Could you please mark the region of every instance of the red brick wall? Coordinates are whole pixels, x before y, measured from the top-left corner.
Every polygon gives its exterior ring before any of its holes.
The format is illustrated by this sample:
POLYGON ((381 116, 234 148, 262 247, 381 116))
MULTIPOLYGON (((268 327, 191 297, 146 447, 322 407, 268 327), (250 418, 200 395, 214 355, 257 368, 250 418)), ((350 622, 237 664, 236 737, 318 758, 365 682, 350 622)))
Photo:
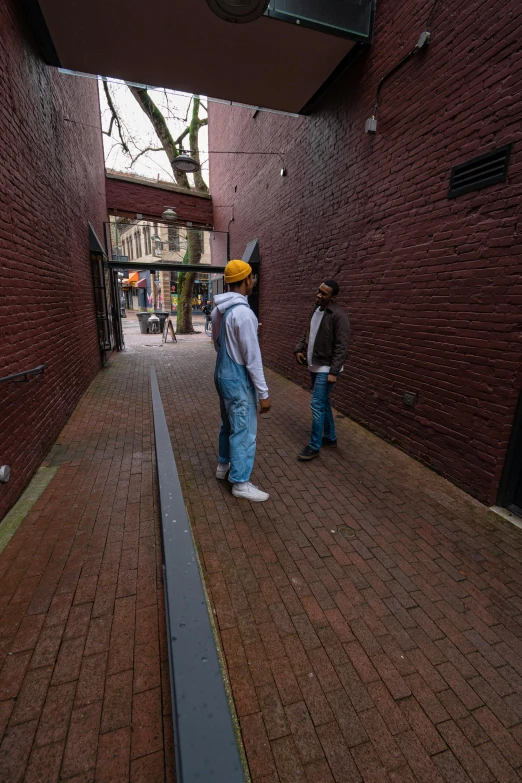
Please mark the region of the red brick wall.
POLYGON ((14 4, 0 0, 0 369, 0 377, 47 363, 45 374, 25 384, 0 383, 0 464, 9 464, 12 472, 9 484, 0 484, 0 518, 13 504, 53 442, 89 381, 100 368, 88 243, 88 219, 101 238, 106 217, 103 157, 96 81, 62 75, 42 63, 14 14, 14 4))
POLYGON ((108 175, 106 182, 107 208, 120 214, 126 214, 130 216, 140 213, 147 217, 160 217, 167 206, 174 208, 181 220, 190 221, 207 225, 212 225, 212 203, 210 198, 181 193, 164 186, 152 186, 116 178, 108 175))
MULTIPOLYGON (((339 270, 340 302, 350 311, 353 335, 347 369, 334 392, 335 405, 382 436, 388 438, 482 500, 494 502, 522 377, 521 366, 522 241, 520 236, 522 59, 520 53, 522 5, 504 0, 440 0, 432 20, 432 43, 385 83, 381 93, 376 137, 364 134, 365 120, 371 115, 378 81, 418 41, 432 2, 382 0, 378 3, 374 42, 370 51, 339 81, 312 116, 295 119, 210 104, 210 149, 284 151, 289 176, 281 179, 277 157, 211 156, 211 185, 215 204, 234 204, 231 243, 232 256, 241 254, 248 239, 260 238, 262 286, 261 301, 263 355, 268 364, 299 383, 307 384, 306 373, 293 363, 292 352, 299 333, 303 331, 317 284, 339 270), (446 198, 452 165, 514 140, 508 182, 450 200, 446 198), (419 393, 416 409, 403 407, 404 390, 419 393)), ((231 210, 215 209, 215 228, 226 228, 231 210)))

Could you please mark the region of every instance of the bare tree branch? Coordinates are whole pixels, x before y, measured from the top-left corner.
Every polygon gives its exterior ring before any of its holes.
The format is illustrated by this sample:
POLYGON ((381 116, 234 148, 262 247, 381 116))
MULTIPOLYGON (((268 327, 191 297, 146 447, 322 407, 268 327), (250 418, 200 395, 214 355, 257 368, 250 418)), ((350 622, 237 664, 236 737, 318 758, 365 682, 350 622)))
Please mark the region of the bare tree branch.
POLYGON ((115 140, 111 138, 113 142, 112 146, 110 148, 107 158, 108 159, 112 153, 114 149, 121 147, 121 143, 120 142, 115 140))
POLYGON ((172 171, 168 169, 161 165, 158 161, 154 161, 154 165, 148 165, 142 161, 142 165, 143 165, 147 168, 154 169, 156 172, 159 167, 165 174, 167 180, 172 180, 174 179, 172 171))
POLYGON ((192 102, 193 98, 193 96, 192 96, 188 104, 184 122, 188 122, 188 119, 192 102))
POLYGON ((164 117, 150 96, 145 88, 139 88, 129 85, 127 86, 144 112, 148 116, 168 158, 171 165, 176 183, 179 187, 190 189, 190 184, 186 174, 177 171, 174 165, 174 161, 178 154, 178 149, 166 122, 164 117))
POLYGON ((177 106, 171 107, 171 100, 172 96, 169 95, 169 91, 166 89, 163 90, 165 100, 166 110, 164 113, 164 116, 169 119, 186 124, 187 118, 180 117, 177 113, 177 106))
POLYGON ((111 115, 111 121, 107 135, 111 135, 113 124, 115 123, 117 127, 119 136, 123 150, 130 156, 130 151, 125 140, 120 119, 110 93, 108 84, 106 79, 102 79, 103 87, 111 115))
POLYGON ((187 127, 174 142, 177 148, 179 153, 182 151, 181 144, 184 138, 188 135, 190 131, 190 127, 187 127))
POLYGON ((131 158, 131 161, 130 166, 134 165, 139 158, 143 155, 150 151, 157 152, 162 152, 164 151, 163 147, 147 147, 138 153, 135 157, 131 158))
POLYGON ((169 91, 164 88, 162 92, 164 97, 164 102, 162 111, 164 115, 167 120, 173 120, 177 122, 182 123, 186 125, 187 121, 187 117, 178 116, 177 109, 178 109, 177 105, 171 106, 172 95, 169 95, 169 91))

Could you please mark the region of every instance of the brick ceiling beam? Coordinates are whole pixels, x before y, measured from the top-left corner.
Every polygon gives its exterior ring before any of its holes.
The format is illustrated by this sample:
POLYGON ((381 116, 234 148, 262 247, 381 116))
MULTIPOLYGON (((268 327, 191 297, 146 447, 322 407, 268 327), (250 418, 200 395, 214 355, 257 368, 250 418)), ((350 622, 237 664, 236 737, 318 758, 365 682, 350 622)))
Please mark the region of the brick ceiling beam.
POLYGON ((204 194, 195 194, 177 187, 168 183, 158 183, 128 176, 106 173, 106 189, 107 209, 109 214, 135 218, 138 214, 148 219, 159 220, 166 207, 170 207, 175 210, 181 222, 189 222, 210 227, 213 225, 211 197, 204 194))

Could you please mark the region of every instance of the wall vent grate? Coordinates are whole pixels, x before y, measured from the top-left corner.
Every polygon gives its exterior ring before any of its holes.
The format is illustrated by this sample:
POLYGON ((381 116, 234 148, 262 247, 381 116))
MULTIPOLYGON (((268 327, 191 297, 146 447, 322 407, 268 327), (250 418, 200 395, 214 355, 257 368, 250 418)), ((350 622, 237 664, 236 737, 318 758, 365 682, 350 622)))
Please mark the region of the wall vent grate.
POLYGON ((511 143, 457 165, 451 171, 448 198, 453 198, 462 194, 483 188, 506 180, 512 147, 511 143))

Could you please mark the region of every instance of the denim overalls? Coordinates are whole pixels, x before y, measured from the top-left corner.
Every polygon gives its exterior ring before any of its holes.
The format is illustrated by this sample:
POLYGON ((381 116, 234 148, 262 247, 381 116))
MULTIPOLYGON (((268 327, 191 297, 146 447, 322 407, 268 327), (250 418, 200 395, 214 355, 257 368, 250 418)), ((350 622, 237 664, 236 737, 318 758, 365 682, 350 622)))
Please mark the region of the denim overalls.
POLYGON ((236 306, 249 306, 241 303, 233 305, 227 309, 223 315, 218 341, 218 350, 214 378, 220 401, 222 423, 219 435, 218 459, 220 463, 230 463, 229 482, 234 483, 241 483, 249 480, 253 467, 256 448, 257 418, 257 393, 245 365, 236 364, 229 355, 226 346, 226 320, 228 315, 236 306))

